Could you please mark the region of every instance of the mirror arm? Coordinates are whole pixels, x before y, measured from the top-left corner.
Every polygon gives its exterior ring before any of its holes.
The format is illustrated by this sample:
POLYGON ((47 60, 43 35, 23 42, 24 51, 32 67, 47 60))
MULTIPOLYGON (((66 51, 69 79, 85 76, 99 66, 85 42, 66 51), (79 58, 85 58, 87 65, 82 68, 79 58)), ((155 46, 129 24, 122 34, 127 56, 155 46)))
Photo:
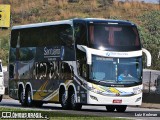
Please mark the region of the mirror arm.
POLYGON ((150 52, 144 48, 142 48, 142 51, 146 54, 147 58, 147 65, 148 67, 151 66, 151 58, 152 60, 150 52))

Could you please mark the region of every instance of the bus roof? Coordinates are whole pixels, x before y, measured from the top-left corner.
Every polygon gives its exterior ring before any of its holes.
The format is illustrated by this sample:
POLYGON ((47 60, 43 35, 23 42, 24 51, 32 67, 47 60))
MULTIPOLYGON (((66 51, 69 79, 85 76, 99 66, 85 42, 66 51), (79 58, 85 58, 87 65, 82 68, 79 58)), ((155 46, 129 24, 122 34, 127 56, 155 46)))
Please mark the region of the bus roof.
POLYGON ((39 27, 48 26, 62 24, 72 24, 72 20, 60 20, 62 21, 57 21, 47 22, 37 23, 22 25, 14 26, 13 25, 12 30, 17 29, 31 28, 35 27, 39 27))
POLYGON ((126 20, 117 20, 111 19, 97 18, 83 18, 79 19, 81 18, 77 18, 73 20, 78 20, 85 21, 89 23, 103 23, 114 24, 127 25, 136 25, 131 22, 126 20))
POLYGON ((128 25, 136 25, 128 21, 124 20, 115 20, 111 19, 95 18, 75 18, 73 19, 65 20, 55 21, 49 22, 37 23, 22 25, 14 26, 13 25, 12 30, 19 29, 29 28, 38 27, 48 26, 62 24, 73 24, 73 21, 84 21, 88 23, 104 23, 113 24, 128 25))

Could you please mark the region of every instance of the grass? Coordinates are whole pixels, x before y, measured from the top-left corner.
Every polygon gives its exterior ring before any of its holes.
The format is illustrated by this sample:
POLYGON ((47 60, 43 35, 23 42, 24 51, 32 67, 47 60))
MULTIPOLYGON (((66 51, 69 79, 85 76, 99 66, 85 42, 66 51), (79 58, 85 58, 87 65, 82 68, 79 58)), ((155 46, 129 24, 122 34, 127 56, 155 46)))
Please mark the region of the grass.
MULTIPOLYGON (((10 108, 0 107, 0 118, 2 115, 1 115, 2 113, 1 112, 9 112, 14 113, 12 112, 17 113, 26 113, 24 114, 28 113, 26 114, 31 113, 41 113, 43 116, 46 115, 48 116, 49 120, 78 120, 76 119, 81 120, 98 120, 96 119, 101 120, 124 120, 124 118, 122 119, 118 118, 104 117, 99 117, 91 115, 84 115, 70 114, 58 112, 52 111, 45 111, 37 110, 39 111, 35 110, 30 110, 19 108, 21 109, 14 108, 10 108)), ((12 120, 14 119, 10 119, 8 120, 12 120)), ((29 120, 31 120, 30 118, 29 120)))

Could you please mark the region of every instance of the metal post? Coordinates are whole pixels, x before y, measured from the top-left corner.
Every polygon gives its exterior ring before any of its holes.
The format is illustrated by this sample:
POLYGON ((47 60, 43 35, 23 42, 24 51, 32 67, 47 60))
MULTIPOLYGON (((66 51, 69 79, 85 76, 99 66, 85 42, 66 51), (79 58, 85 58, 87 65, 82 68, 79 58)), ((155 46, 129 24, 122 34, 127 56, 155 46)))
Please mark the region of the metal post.
POLYGON ((149 93, 150 93, 151 81, 151 72, 150 70, 150 74, 149 83, 149 93))

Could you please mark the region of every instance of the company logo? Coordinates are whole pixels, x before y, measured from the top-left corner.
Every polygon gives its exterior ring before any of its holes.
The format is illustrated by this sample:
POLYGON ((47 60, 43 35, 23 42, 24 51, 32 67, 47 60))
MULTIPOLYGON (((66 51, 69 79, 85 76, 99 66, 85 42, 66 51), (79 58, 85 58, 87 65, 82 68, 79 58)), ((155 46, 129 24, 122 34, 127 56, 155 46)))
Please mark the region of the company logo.
POLYGON ((110 56, 110 52, 107 52, 106 55, 109 56, 110 56))
POLYGON ((43 48, 43 52, 44 58, 47 58, 49 60, 59 60, 57 59, 63 60, 64 58, 65 50, 64 46, 57 46, 55 47, 45 47, 43 48))
POLYGON ((60 56, 60 49, 58 48, 50 48, 44 47, 44 56, 60 56))
POLYGON ((114 52, 108 52, 107 51, 106 56, 128 56, 128 53, 124 52, 126 53, 114 52))

